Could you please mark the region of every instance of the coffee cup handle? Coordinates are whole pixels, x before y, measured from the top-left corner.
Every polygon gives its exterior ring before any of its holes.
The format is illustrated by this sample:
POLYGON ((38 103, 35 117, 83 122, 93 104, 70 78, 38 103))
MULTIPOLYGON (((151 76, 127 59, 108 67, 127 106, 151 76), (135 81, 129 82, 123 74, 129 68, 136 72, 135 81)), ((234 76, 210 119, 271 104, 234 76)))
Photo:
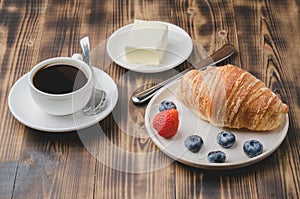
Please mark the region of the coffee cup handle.
POLYGON ((76 53, 72 55, 72 58, 75 59, 82 61, 83 61, 83 58, 81 54, 77 53, 76 53))

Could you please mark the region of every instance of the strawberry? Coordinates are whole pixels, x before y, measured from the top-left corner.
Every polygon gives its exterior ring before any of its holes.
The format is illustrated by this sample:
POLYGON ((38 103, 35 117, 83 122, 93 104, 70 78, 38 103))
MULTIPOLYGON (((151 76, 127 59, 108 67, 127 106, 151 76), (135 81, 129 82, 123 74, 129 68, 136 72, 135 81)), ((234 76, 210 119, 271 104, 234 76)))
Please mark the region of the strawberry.
POLYGON ((155 116, 152 123, 153 127, 158 133, 159 135, 163 137, 168 138, 176 134, 179 125, 178 112, 176 109, 169 109, 158 113, 155 116))

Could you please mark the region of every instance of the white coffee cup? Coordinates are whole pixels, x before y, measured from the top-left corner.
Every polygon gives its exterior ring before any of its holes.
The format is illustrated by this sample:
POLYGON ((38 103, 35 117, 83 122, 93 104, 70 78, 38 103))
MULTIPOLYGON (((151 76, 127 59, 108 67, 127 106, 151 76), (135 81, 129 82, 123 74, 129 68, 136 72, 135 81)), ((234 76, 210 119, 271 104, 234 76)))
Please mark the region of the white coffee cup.
MULTIPOLYGON (((90 98, 92 93, 92 87, 93 85, 91 68, 87 64, 80 60, 74 58, 64 57, 58 57, 54 58, 51 58, 41 62, 36 65, 32 69, 29 74, 29 84, 32 97, 37 106, 44 112, 53 115, 67 115, 72 114, 82 109, 86 105, 90 98), (44 68, 53 66, 54 65, 69 65, 77 68, 83 72, 87 79, 86 83, 81 87, 77 90, 72 91, 67 93, 59 94, 48 93, 37 88, 34 84, 33 80, 38 72, 44 68)), ((49 82, 50 85, 52 81, 49 82)))

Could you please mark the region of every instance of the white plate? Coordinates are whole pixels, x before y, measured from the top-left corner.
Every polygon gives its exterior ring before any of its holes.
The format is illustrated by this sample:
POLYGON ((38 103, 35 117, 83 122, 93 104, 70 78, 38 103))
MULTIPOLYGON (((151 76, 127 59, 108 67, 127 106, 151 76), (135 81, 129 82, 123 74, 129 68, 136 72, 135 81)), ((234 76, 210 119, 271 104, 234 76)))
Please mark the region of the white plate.
POLYGON ((274 152, 280 145, 286 136, 287 134, 289 123, 288 115, 286 115, 286 121, 284 125, 274 131, 266 132, 256 132, 248 130, 243 130, 229 129, 236 137, 236 142, 230 149, 225 149, 218 145, 216 139, 217 135, 223 128, 216 127, 205 121, 200 119, 178 100, 176 98, 174 93, 179 82, 179 80, 168 85, 155 95, 148 104, 145 115, 145 123, 148 133, 153 141, 158 147, 162 151, 173 159, 188 165, 201 168, 210 169, 232 169, 247 166, 257 162, 265 158, 274 152), (158 112, 158 106, 162 100, 170 100, 175 103, 179 112, 179 119, 180 123, 178 132, 172 137, 168 139, 159 136, 153 128, 151 124, 154 117, 158 112), (243 143, 250 139, 256 139, 262 143, 264 149, 262 154, 253 158, 250 158, 243 153, 243 143), (187 150, 184 145, 184 141, 188 135, 197 134, 201 136, 204 142, 204 143, 201 149, 198 153, 193 153, 187 150), (213 150, 220 150, 226 153, 227 158, 225 163, 209 163, 207 159, 207 154, 213 150))
POLYGON ((112 112, 118 100, 118 91, 117 87, 115 83, 108 74, 99 69, 94 67, 95 74, 98 80, 96 87, 102 89, 107 92, 107 97, 106 106, 103 112, 93 116, 85 116, 80 110, 72 115, 62 116, 53 116, 45 113, 40 110, 35 104, 31 96, 30 90, 28 82, 28 73, 21 77, 14 85, 11 90, 9 94, 8 103, 10 110, 14 117, 23 124, 31 128, 43 131, 52 132, 65 132, 77 130, 85 128, 95 124, 105 118, 108 114, 112 112))
POLYGON ((138 72, 145 73, 153 73, 165 71, 169 69, 173 68, 177 66, 183 62, 189 57, 191 53, 193 48, 193 44, 191 39, 189 35, 181 28, 173 24, 168 23, 164 22, 158 22, 160 23, 168 25, 168 45, 163 58, 162 62, 160 66, 142 65, 135 64, 127 62, 125 55, 125 46, 128 36, 130 30, 133 24, 130 24, 123 27, 114 32, 109 38, 107 42, 107 50, 108 54, 113 61, 119 65, 127 69, 138 72))

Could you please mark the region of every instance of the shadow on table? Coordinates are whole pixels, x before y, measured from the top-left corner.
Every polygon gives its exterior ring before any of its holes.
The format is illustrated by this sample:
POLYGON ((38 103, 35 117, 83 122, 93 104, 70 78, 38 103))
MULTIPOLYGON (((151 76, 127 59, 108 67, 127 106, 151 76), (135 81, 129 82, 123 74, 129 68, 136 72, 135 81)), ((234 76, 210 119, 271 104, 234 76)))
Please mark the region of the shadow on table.
MULTIPOLYGON (((44 144, 59 143, 64 144, 69 147, 74 145, 75 146, 80 148, 84 148, 84 146, 77 131, 63 132, 46 132, 37 130, 27 127, 26 126, 26 131, 28 132, 26 135, 26 140, 25 144, 31 146, 46 145, 44 144)), ((111 115, 109 115, 109 116, 100 122, 94 125, 98 125, 103 126, 103 123, 110 119, 111 115)), ((86 128, 85 132, 88 133, 92 133, 94 132, 89 132, 89 128, 86 128)))
POLYGON ((276 152, 274 152, 274 153, 265 159, 257 163, 247 166, 239 168, 222 170, 213 170, 197 168, 189 166, 183 164, 178 162, 177 164, 178 164, 193 173, 201 173, 206 176, 212 178, 227 177, 231 177, 236 176, 245 177, 249 175, 253 175, 253 173, 264 172, 274 172, 274 170, 278 169, 279 161, 277 158, 276 152))

